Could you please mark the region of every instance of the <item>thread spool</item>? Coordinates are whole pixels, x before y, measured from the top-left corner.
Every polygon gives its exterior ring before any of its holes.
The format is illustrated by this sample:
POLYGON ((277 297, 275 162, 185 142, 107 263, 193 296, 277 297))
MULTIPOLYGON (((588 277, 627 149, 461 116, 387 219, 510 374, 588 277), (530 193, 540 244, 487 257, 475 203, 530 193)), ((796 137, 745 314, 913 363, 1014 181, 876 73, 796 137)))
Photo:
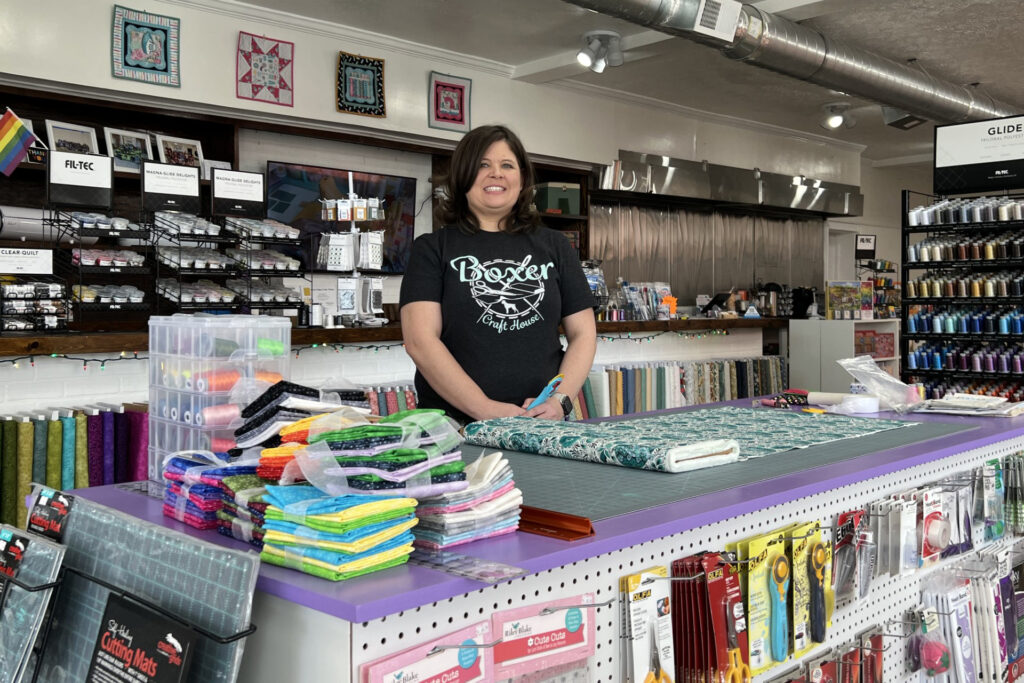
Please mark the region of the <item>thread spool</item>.
POLYGON ((203 408, 201 412, 196 414, 197 424, 212 427, 227 426, 237 419, 241 418, 240 408, 237 404, 229 403, 226 404, 210 406, 203 408))
POLYGON ((283 342, 279 340, 264 338, 259 338, 257 341, 257 350, 260 352, 276 356, 283 355, 285 351, 283 342))
POLYGON ((237 442, 233 439, 220 437, 212 437, 210 449, 211 450, 216 453, 224 453, 235 448, 237 446, 237 442))
POLYGON ((182 413, 182 421, 187 424, 193 424, 193 413, 189 410, 184 410, 182 413))
POLYGON ((204 373, 195 379, 195 390, 199 392, 223 392, 231 390, 241 377, 241 373, 236 370, 227 370, 225 371, 212 371, 204 373))
POLYGON ((178 408, 175 406, 171 406, 169 410, 170 419, 176 421, 178 420, 178 408))
POLYGON ((283 377, 280 373, 269 371, 264 371, 262 370, 255 373, 255 380, 266 382, 270 384, 275 384, 278 382, 282 381, 283 377))

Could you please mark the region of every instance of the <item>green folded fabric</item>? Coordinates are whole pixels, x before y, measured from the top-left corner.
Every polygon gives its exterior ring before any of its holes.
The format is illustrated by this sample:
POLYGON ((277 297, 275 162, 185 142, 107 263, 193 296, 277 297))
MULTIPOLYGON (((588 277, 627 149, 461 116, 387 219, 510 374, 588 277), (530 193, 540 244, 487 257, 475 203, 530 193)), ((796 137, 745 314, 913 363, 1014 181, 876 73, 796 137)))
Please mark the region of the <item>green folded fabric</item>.
POLYGON ((89 486, 88 477, 88 444, 87 419, 84 414, 79 413, 75 415, 75 457, 74 472, 75 488, 86 488, 89 486))
POLYGON ((59 419, 48 421, 48 425, 46 441, 45 480, 46 487, 62 490, 61 474, 63 426, 59 419))
POLYGON ((0 424, 0 478, 0 523, 12 525, 17 525, 17 453, 16 428, 14 421, 8 420, 0 424))
MULTIPOLYGON (((429 473, 431 477, 436 477, 444 475, 455 474, 464 472, 465 464, 462 460, 437 466, 430 469, 429 473)), ((363 482, 374 483, 384 481, 380 476, 369 474, 361 474, 348 477, 349 482, 363 482)))
POLYGON ((317 577, 335 581, 345 580, 407 563, 408 555, 404 555, 380 563, 353 571, 343 572, 328 569, 307 560, 303 560, 300 566, 289 566, 285 558, 275 554, 266 545, 260 556, 262 561, 282 567, 292 568, 317 577))
POLYGON ((34 419, 32 422, 34 431, 33 442, 33 452, 31 474, 31 481, 43 484, 46 484, 47 447, 48 421, 44 419, 34 419))
MULTIPOLYGON (((367 525, 390 520, 408 515, 412 508, 406 507, 366 516, 358 519, 344 522, 339 522, 317 516, 307 516, 302 519, 303 524, 313 529, 328 532, 341 534, 367 525)), ((295 516, 286 516, 280 508, 272 505, 266 509, 265 518, 270 520, 295 521, 295 516)))
MULTIPOLYGON (((17 452, 17 500, 24 501, 31 492, 31 483, 33 479, 35 444, 35 424, 29 420, 28 422, 16 422, 17 452)), ((17 508, 18 528, 25 528, 27 524, 27 509, 23 503, 18 505, 16 501, 17 508)))

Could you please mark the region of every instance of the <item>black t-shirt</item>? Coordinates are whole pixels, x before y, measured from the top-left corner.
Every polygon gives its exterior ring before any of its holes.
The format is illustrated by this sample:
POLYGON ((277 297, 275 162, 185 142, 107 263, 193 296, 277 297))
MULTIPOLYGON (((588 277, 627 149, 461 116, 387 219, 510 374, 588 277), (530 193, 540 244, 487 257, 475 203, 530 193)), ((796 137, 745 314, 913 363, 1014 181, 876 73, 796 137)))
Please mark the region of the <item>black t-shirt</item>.
MULTIPOLYGON (((576 254, 565 237, 557 231, 542 227, 530 233, 480 232, 469 235, 451 226, 416 239, 401 287, 400 305, 422 300, 441 303, 442 323, 441 340, 461 366, 490 399, 520 405, 527 397, 536 396, 559 370, 563 352, 557 328, 564 317, 594 306, 593 296, 576 254)), ((442 408, 458 420, 470 420, 436 393, 417 370, 415 380, 420 406, 442 408)))

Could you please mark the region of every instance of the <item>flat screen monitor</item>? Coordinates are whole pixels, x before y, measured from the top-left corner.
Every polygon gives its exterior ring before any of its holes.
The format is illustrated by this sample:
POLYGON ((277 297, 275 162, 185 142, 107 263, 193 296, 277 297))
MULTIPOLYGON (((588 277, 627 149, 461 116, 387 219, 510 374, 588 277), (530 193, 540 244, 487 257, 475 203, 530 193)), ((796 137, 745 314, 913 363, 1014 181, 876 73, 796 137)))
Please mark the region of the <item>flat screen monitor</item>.
MULTIPOLYGON (((358 222, 360 230, 384 230, 383 273, 403 273, 408 263, 414 236, 416 178, 352 171, 352 188, 349 187, 349 170, 278 161, 267 161, 267 216, 301 230, 304 236, 330 232, 349 231, 349 221, 328 221, 323 219, 321 199, 340 199, 348 197, 350 191, 362 198, 375 197, 385 199, 383 220, 358 222)), ((305 253, 302 260, 310 269, 315 266, 309 262, 310 255, 305 253)))
POLYGON ((933 192, 938 195, 960 194, 983 192, 999 192, 1024 188, 1024 116, 1010 117, 935 127, 933 192))

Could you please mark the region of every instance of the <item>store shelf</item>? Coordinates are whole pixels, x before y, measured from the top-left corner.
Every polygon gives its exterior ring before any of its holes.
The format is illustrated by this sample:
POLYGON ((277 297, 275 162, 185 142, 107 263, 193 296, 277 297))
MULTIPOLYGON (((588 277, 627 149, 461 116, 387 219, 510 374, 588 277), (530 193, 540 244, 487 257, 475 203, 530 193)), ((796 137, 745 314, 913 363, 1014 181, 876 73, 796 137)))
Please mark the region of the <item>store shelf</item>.
POLYGON ((890 356, 888 357, 873 357, 873 361, 874 360, 878 362, 892 361, 899 360, 899 356, 890 356))
POLYGON ((295 309, 299 308, 302 304, 301 302, 247 302, 247 306, 252 309, 272 310, 295 309))
POLYGON ((217 235, 206 235, 173 233, 157 228, 157 237, 170 240, 176 242, 203 243, 217 243, 232 244, 237 242, 241 239, 233 234, 229 234, 225 235, 223 232, 217 235))
POLYGON ((1019 303, 1024 302, 1024 295, 1019 295, 1015 296, 993 297, 923 297, 913 298, 903 297, 903 305, 951 304, 986 304, 997 305, 1005 303, 1019 303))
POLYGON ((939 261, 920 261, 905 263, 903 267, 904 272, 914 270, 942 270, 958 268, 976 270, 994 270, 1024 266, 1024 257, 1016 258, 965 260, 939 261))
POLYGON ((1024 382, 1024 374, 1018 374, 986 371, 956 370, 912 369, 904 368, 903 375, 908 376, 931 377, 952 377, 982 379, 994 379, 1009 380, 1017 382, 1024 382))
POLYGON ((997 221, 995 222, 967 223, 948 224, 927 226, 904 226, 903 231, 909 234, 936 233, 954 233, 962 231, 989 230, 1007 230, 1020 229, 1024 228, 1024 221, 997 221))
POLYGON ((243 271, 232 268, 185 268, 179 269, 166 263, 161 262, 160 267, 161 271, 165 269, 171 273, 178 275, 198 276, 212 278, 225 278, 236 277, 245 273, 243 271))
POLYGON ((151 273, 152 269, 149 265, 139 266, 71 266, 79 269, 82 275, 147 275, 151 273))
POLYGON ((974 333, 936 333, 909 332, 902 334, 906 339, 920 341, 1024 341, 1024 335, 1016 334, 974 333))
POLYGON ((80 237, 93 237, 119 239, 137 239, 148 240, 151 232, 147 229, 134 230, 124 229, 123 230, 91 228, 71 228, 72 232, 80 237))
POLYGON ((75 301, 71 304, 80 311, 85 312, 145 312, 151 310, 151 305, 149 301, 137 302, 125 302, 119 303, 109 302, 81 302, 75 301))
POLYGON ((603 321, 597 323, 597 333, 679 331, 710 329, 746 329, 750 328, 773 329, 785 329, 788 325, 788 319, 780 318, 763 318, 757 319, 735 318, 731 319, 697 318, 663 321, 603 321))
POLYGON ((308 239, 300 238, 296 239, 273 237, 265 237, 243 236, 232 233, 228 233, 235 236, 234 241, 252 243, 286 245, 290 245, 300 247, 308 245, 308 239))
MULTIPOLYGON (((298 270, 257 269, 242 268, 235 272, 239 275, 245 277, 261 277, 265 278, 278 277, 287 277, 306 278, 310 271, 298 270)), ((351 273, 351 271, 335 271, 335 274, 340 273, 351 273)))

